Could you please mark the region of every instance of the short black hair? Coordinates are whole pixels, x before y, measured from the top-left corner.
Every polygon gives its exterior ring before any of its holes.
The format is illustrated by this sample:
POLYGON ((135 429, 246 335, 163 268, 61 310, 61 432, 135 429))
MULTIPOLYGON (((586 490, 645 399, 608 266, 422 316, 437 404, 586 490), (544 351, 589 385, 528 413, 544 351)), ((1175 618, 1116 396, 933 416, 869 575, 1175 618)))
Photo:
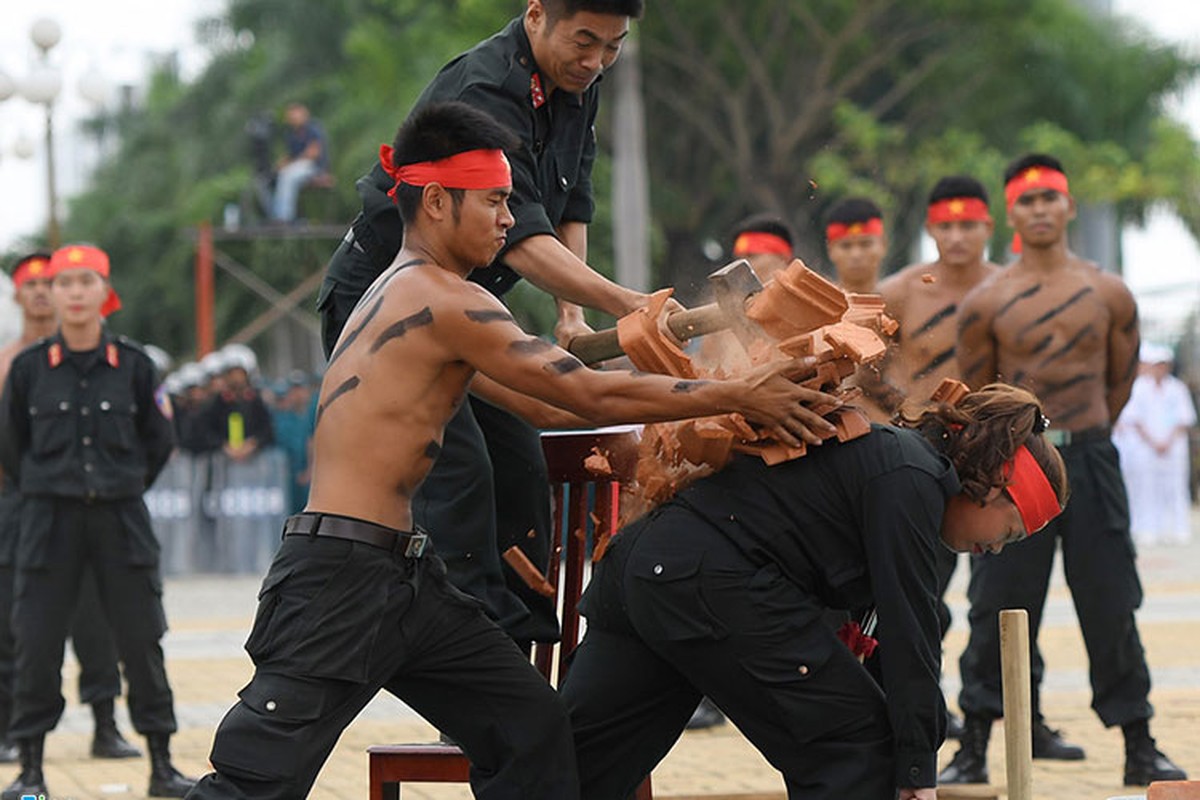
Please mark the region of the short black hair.
POLYGON ((581 11, 640 19, 644 10, 644 0, 542 0, 542 5, 546 12, 547 18, 552 25, 561 19, 570 18, 581 11))
POLYGON ((18 269, 27 262, 40 259, 48 262, 53 254, 43 251, 36 251, 27 254, 19 258, 13 265, 10 274, 15 274, 18 269))
MULTIPOLYGON (((393 165, 397 167, 410 164, 444 159, 470 150, 487 149, 515 150, 521 144, 515 134, 488 113, 462 102, 452 101, 427 105, 413 112, 398 130, 393 146, 393 165)), ((402 221, 410 224, 415 217, 423 188, 404 184, 396 190, 396 200, 402 221)), ((455 203, 461 202, 462 191, 450 189, 455 203)))
POLYGON ((781 238, 794 248, 795 235, 790 225, 783 218, 767 213, 757 213, 744 218, 735 225, 730 236, 730 241, 735 243, 739 236, 745 233, 767 233, 781 238))
POLYGON ((1045 167, 1059 171, 1065 175, 1066 171, 1061 162, 1052 156, 1040 153, 1030 153, 1017 158, 1008 165, 1004 173, 1004 184, 1008 183, 1019 174, 1030 167, 1045 167))
POLYGON ((928 204, 931 205, 942 200, 954 198, 976 198, 987 204, 989 203, 989 196, 983 184, 978 180, 970 176, 962 175, 953 175, 941 178, 934 186, 929 195, 928 204))
POLYGON ((825 225, 837 223, 846 224, 860 223, 876 218, 883 218, 882 209, 873 201, 864 197, 850 197, 836 202, 825 214, 825 225))

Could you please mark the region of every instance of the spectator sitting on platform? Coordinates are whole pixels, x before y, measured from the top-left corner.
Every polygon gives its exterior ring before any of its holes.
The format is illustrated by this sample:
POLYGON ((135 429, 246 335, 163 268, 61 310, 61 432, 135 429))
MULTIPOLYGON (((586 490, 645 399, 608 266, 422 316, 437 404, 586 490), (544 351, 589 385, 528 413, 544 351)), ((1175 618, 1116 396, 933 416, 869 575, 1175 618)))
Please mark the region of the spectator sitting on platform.
POLYGON ((278 164, 271 211, 273 222, 293 223, 296 219, 299 194, 302 188, 328 173, 329 165, 327 139, 323 128, 319 122, 312 118, 308 108, 300 102, 292 102, 286 107, 285 118, 288 127, 285 133, 285 155, 278 164))
POLYGON ((224 367, 214 382, 213 395, 200 414, 196 424, 208 450, 220 450, 235 461, 246 461, 262 448, 273 444, 274 438, 270 415, 260 393, 251 383, 251 375, 257 371, 257 359, 252 350, 244 345, 232 344, 221 350, 219 363, 224 367))

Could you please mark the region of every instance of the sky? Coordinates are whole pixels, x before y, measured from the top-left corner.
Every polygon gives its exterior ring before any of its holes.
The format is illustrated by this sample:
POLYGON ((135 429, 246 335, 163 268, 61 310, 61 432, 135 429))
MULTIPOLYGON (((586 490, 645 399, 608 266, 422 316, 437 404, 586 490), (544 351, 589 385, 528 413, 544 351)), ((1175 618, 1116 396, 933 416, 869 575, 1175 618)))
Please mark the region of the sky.
MULTIPOLYGON (((39 0, 35 4, 8 0, 0 6, 0 70, 19 81, 36 59, 28 33, 35 19, 45 16, 58 20, 64 36, 51 55, 64 74, 63 87, 55 112, 57 188, 60 196, 68 196, 83 187, 88 170, 103 156, 98 146, 78 133, 78 120, 90 112, 77 87, 82 75, 99 71, 109 86, 109 102, 116 101, 119 85, 140 86, 154 56, 178 50, 184 76, 194 75, 203 65, 203 50, 194 44, 194 21, 220 12, 224 0, 39 0)), ((1124 232, 1125 278, 1138 297, 1149 336, 1172 339, 1183 314, 1200 304, 1200 248, 1171 214, 1154 213, 1145 229, 1130 228, 1124 232)), ((16 96, 0 103, 0 250, 5 250, 44 224, 47 214, 44 134, 45 128, 43 110, 16 96), (34 150, 32 158, 20 159, 13 152, 19 140, 34 150)), ((1183 46, 1192 54, 1200 53, 1200 3, 1183 0, 1111 0, 1115 14, 1134 18, 1162 39, 1183 46)), ((1172 113, 1187 121, 1200 140, 1200 83, 1172 102, 1172 113)), ((5 333, 0 319, 0 341, 5 333)))

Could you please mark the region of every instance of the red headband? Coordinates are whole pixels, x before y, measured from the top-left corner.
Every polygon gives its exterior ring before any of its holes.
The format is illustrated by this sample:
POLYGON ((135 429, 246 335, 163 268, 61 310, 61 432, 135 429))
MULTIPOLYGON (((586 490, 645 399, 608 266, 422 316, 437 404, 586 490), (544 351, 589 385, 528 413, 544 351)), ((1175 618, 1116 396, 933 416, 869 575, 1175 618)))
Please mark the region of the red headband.
POLYGON ((27 280, 40 279, 46 279, 50 277, 48 260, 40 256, 34 256, 22 261, 17 267, 12 276, 14 289, 19 289, 27 280))
MULTIPOLYGON (((436 182, 449 189, 480 190, 511 186, 511 166, 501 149, 480 149, 467 151, 439 160, 409 164, 398 167, 393 166, 393 148, 385 144, 380 146, 379 155, 382 168, 399 184, 406 184, 419 187, 436 182)), ((388 194, 395 200, 396 186, 388 194)))
POLYGON ((1069 196, 1068 180, 1065 174, 1050 167, 1042 166, 1032 166, 1022 171, 1006 184, 1005 189, 1006 206, 1010 210, 1021 195, 1032 189, 1051 189, 1069 196))
POLYGON ((827 226, 826 232, 827 242, 832 242, 852 236, 882 236, 884 232, 882 218, 874 217, 865 221, 849 223, 832 223, 827 226))
POLYGON ((790 258, 793 254, 793 248, 785 239, 777 235, 764 232, 751 231, 738 234, 733 246, 733 255, 740 256, 762 254, 775 254, 790 258))
POLYGON ((990 213, 987 205, 983 200, 973 197, 957 197, 942 199, 929 205, 927 213, 927 221, 930 225, 958 221, 987 221, 991 219, 990 213))
MULTIPOLYGON (((102 250, 96 247, 85 245, 69 245, 54 252, 50 260, 46 276, 53 278, 63 271, 75 269, 87 269, 95 272, 108 281, 110 274, 110 263, 108 255, 102 250)), ((102 315, 106 317, 122 307, 118 294, 110 286, 109 293, 100 310, 102 315)))
POLYGON ((1027 447, 1023 445, 1016 451, 1013 459, 1004 465, 1005 478, 1010 482, 1005 486, 1005 490, 1018 509, 1028 535, 1032 535, 1043 528, 1063 511, 1055 493, 1045 474, 1027 447))

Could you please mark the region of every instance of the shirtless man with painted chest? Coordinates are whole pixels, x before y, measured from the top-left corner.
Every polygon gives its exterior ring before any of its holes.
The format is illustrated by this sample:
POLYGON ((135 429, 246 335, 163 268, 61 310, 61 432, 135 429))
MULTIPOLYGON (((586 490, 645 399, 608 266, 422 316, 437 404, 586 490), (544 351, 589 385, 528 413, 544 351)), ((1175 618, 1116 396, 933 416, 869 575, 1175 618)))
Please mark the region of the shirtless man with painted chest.
MULTIPOLYGON (((994 556, 972 558, 970 640, 959 662, 963 685, 959 703, 965 715, 962 748, 939 777, 940 784, 987 781, 986 749, 992 721, 1002 715, 997 614, 1001 608, 1027 608, 1032 639, 1036 643, 1056 549, 1061 541, 1065 573, 1089 656, 1094 709, 1106 727, 1121 726, 1125 740, 1125 784, 1142 786, 1153 780, 1182 780, 1185 774, 1157 749, 1149 733, 1149 674, 1133 613, 1143 599, 1129 527, 1127 498, 1109 431, 1128 399, 1137 368, 1139 336, 1136 303, 1122 280, 1069 252, 1066 228, 1077 212, 1062 164, 1052 157, 1033 153, 1011 163, 1004 176, 1008 221, 1021 239, 1021 258, 983 283, 965 298, 958 314, 958 363, 965 381, 974 389, 997 380, 1026 387, 1041 397, 1052 429, 1046 434, 1063 455, 1072 489, 1069 505, 1036 542, 1033 538, 994 556)), ((1035 739, 1040 721, 1039 692, 1043 662, 1035 658, 1033 681, 1035 739)))
POLYGON ((516 146, 512 134, 486 113, 460 103, 428 104, 408 119, 385 156, 405 230, 403 246, 392 267, 380 275, 352 312, 330 358, 319 400, 309 503, 304 512, 287 519, 281 546, 264 581, 255 622, 246 645, 257 671, 217 730, 210 759, 216 771, 200 781, 191 798, 293 798, 306 796, 342 731, 381 688, 394 694, 459 744, 471 762, 471 787, 476 798, 577 799, 579 791, 570 728, 558 695, 504 632, 484 615, 479 602, 453 588, 423 532, 412 530, 412 497, 438 456, 444 427, 470 388, 521 413, 573 414, 584 424, 663 420, 738 411, 785 440, 815 442, 827 423, 800 404, 834 400, 799 387, 789 379, 801 365, 786 362, 732 381, 684 381, 665 376, 592 371, 566 352, 519 329, 504 306, 482 287, 464 280, 471 269, 492 262, 514 220, 507 206, 512 176, 503 151, 516 146))

